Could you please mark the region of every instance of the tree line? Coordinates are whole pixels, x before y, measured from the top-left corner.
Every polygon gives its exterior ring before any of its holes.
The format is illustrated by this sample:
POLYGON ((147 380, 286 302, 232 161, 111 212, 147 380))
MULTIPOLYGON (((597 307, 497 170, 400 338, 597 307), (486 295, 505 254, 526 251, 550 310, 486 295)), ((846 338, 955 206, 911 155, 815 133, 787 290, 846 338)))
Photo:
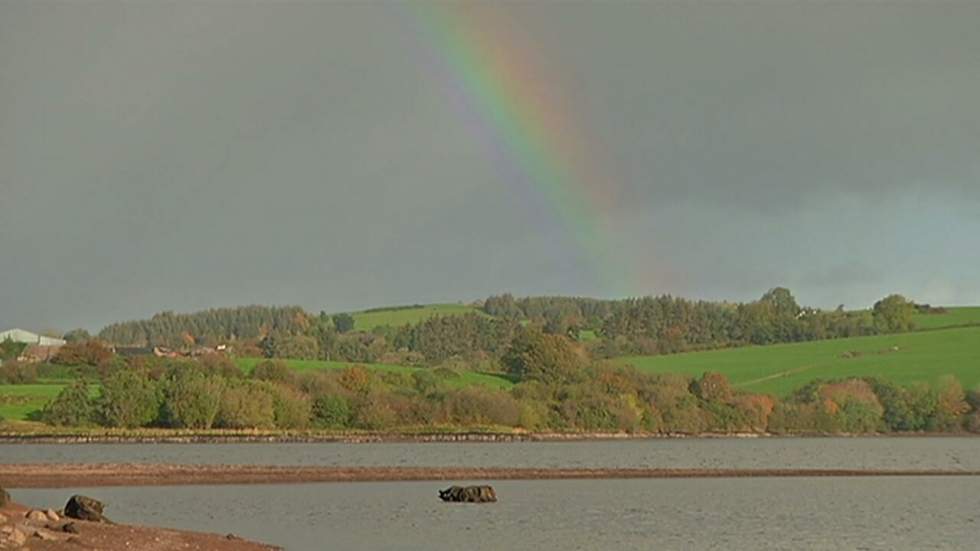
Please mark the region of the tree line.
POLYGON ((955 379, 947 378, 934 385, 901 386, 870 377, 811 382, 785 398, 747 392, 731 385, 724 375, 708 372, 697 378, 670 374, 648 374, 590 359, 580 346, 565 337, 522 327, 502 356, 507 375, 517 383, 508 390, 461 384, 458 372, 445 368, 409 371, 376 371, 357 365, 341 369, 296 372, 279 360, 264 360, 247 375, 222 355, 211 355, 196 359, 132 358, 110 369, 85 371, 90 376, 67 387, 41 411, 41 420, 57 426, 156 427, 196 429, 313 429, 389 431, 491 428, 537 431, 619 431, 672 434, 727 433, 868 433, 902 431, 980 431, 980 391, 965 392, 955 379))
POLYGON ((450 362, 495 368, 520 327, 536 328, 544 333, 580 340, 584 330, 598 337, 584 344, 593 356, 603 358, 636 354, 661 354, 754 344, 759 345, 867 335, 911 330, 915 304, 896 294, 877 302, 870 315, 866 312, 830 311, 801 307, 788 289, 775 287, 758 300, 745 303, 697 301, 666 295, 614 301, 571 297, 531 297, 516 299, 510 295, 491 296, 481 306, 488 316, 473 314, 438 316, 400 327, 381 326, 369 331, 354 331, 354 318, 349 314, 310 314, 298 307, 249 307, 216 309, 192 314, 161 313, 148 320, 112 324, 99 333, 99 338, 112 344, 166 346, 177 349, 232 343, 240 355, 372 363, 376 362, 435 366, 450 362))
POLYGON ((298 306, 253 306, 211 309, 189 314, 180 314, 167 311, 156 314, 151 319, 117 323, 107 326, 99 332, 98 338, 114 345, 133 346, 159 346, 177 349, 198 345, 209 346, 232 342, 259 339, 271 333, 302 334, 308 330, 311 316, 298 306))

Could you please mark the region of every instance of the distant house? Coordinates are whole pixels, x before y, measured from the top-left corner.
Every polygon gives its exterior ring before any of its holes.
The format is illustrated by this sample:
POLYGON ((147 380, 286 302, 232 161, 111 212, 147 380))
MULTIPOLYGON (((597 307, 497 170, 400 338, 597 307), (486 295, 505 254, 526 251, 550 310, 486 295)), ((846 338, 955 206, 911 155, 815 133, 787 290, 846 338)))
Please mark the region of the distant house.
POLYGON ((180 354, 164 347, 136 346, 116 346, 112 348, 114 353, 123 358, 152 356, 157 357, 173 358, 180 357, 180 354))
POLYGON ((29 363, 38 363, 49 362, 54 358, 61 346, 55 346, 34 344, 30 344, 24 349, 18 357, 18 361, 29 363))
POLYGON ((58 338, 50 337, 41 335, 20 329, 14 329, 0 332, 0 342, 10 340, 17 343, 32 344, 36 345, 60 347, 66 344, 65 340, 58 338))
POLYGON ((113 352, 119 356, 124 358, 146 356, 154 356, 154 347, 126 346, 116 346, 112 348, 113 352))

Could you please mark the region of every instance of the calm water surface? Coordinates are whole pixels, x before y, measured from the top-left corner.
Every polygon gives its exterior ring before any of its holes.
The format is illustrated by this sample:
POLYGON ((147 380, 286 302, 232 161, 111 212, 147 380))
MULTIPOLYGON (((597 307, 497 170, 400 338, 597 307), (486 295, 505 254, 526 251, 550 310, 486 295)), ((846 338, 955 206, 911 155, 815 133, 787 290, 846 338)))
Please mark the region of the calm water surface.
POLYGON ((673 468, 812 468, 895 469, 959 469, 980 470, 980 438, 937 437, 879 438, 670 439, 536 443, 462 443, 290 444, 0 444, 0 463, 82 463, 103 462, 349 466, 588 467, 623 468, 631 467, 673 468))
POLYGON ((441 484, 425 482, 123 488, 79 488, 55 490, 14 490, 14 499, 40 508, 60 504, 75 491, 106 500, 113 520, 223 533, 227 532, 280 545, 292 550, 509 549, 561 550, 814 549, 976 549, 980 535, 980 477, 920 478, 810 478, 568 481, 504 481, 494 483, 501 501, 483 505, 439 503, 435 493, 441 484))

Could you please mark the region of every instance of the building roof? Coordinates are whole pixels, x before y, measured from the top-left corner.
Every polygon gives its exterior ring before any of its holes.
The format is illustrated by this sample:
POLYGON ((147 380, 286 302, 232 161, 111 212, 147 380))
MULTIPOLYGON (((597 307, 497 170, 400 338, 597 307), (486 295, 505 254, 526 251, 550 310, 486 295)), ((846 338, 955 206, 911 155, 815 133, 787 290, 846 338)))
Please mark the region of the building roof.
POLYGON ((0 342, 10 339, 14 342, 30 344, 37 344, 47 346, 60 346, 66 344, 65 340, 59 338, 49 337, 41 335, 21 329, 16 328, 0 332, 0 342))

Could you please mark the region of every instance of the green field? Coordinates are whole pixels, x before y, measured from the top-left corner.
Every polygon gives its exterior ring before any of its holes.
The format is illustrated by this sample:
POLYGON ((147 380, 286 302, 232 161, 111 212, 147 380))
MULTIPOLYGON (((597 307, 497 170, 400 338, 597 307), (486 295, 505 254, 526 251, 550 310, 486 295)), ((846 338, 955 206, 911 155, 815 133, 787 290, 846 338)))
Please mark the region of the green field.
MULTIPOLYGON (((0 385, 0 418, 7 420, 26 420, 30 414, 40 411, 46 403, 56 397, 67 384, 26 384, 22 385, 0 385)), ((95 397, 98 393, 99 385, 92 384, 90 388, 90 394, 95 397)))
MULTIPOLYGON (((291 360, 283 360, 289 367, 299 372, 314 370, 333 369, 343 369, 357 365, 361 365, 373 371, 384 372, 409 373, 428 370, 424 368, 384 364, 363 364, 317 360, 291 360)), ((468 371, 461 371, 458 378, 448 380, 451 386, 462 387, 473 385, 481 385, 491 388, 506 389, 513 386, 513 382, 503 375, 468 371)), ((259 363, 267 360, 260 358, 235 358, 235 364, 248 373, 259 363)))
POLYGON ((723 372, 736 386, 749 391, 784 395, 814 379, 874 376, 905 384, 917 382, 933 382, 945 375, 952 375, 958 378, 966 389, 973 388, 980 384, 980 327, 965 328, 757 347, 749 347, 670 355, 616 358, 613 362, 620 365, 632 365, 642 371, 661 373, 670 372, 698 376, 707 371, 723 372))
POLYGON ((948 327, 957 327, 973 325, 980 325, 980 307, 949 307, 945 313, 939 314, 926 314, 916 313, 913 318, 916 330, 927 330, 948 327))
POLYGON ((31 412, 40 410, 47 402, 55 397, 65 385, 55 384, 32 384, 28 385, 0 385, 0 417, 7 420, 25 420, 31 412))
POLYGON ((485 315, 482 311, 474 307, 460 304, 434 304, 408 308, 382 309, 352 313, 355 323, 355 330, 362 331, 370 331, 376 327, 385 325, 395 327, 416 323, 435 316, 459 315, 473 313, 485 315))

